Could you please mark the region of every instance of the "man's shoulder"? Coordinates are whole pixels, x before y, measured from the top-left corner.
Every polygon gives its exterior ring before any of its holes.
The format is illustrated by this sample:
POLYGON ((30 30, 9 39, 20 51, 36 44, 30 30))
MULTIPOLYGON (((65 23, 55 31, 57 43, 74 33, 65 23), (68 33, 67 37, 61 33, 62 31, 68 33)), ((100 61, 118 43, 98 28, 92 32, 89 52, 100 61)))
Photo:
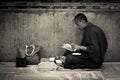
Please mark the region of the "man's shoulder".
POLYGON ((94 34, 99 33, 103 33, 103 31, 99 26, 92 24, 91 23, 90 27, 86 32, 86 34, 94 34))
POLYGON ((92 24, 91 26, 93 27, 89 28, 93 31, 102 31, 102 30, 99 26, 92 24))

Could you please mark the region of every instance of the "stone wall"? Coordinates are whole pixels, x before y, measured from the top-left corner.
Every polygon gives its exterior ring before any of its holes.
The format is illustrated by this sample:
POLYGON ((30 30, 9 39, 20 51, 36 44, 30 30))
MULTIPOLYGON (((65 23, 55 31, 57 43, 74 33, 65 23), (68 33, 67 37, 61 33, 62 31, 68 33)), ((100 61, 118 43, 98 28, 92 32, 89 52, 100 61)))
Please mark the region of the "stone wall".
POLYGON ((109 45, 108 50, 105 57, 105 61, 120 61, 120 53, 119 55, 120 49, 119 50, 120 44, 120 42, 119 44, 120 38, 120 22, 119 24, 120 18, 120 9, 119 4, 115 4, 111 3, 108 4, 104 3, 77 3, 69 4, 71 3, 55 3, 57 4, 51 3, 37 3, 36 5, 32 3, 26 3, 27 5, 22 4, 12 5, 17 3, 6 3, 6 5, 1 5, 0 10, 0 61, 15 61, 15 59, 18 47, 23 44, 27 44, 32 42, 38 45, 39 45, 43 46, 42 57, 48 57, 52 56, 61 55, 64 53, 64 49, 60 48, 62 44, 67 42, 69 43, 73 42, 79 44, 81 40, 82 36, 82 32, 78 30, 73 20, 75 15, 79 13, 83 13, 87 16, 89 21, 101 27, 104 31, 107 37, 107 38, 109 45))

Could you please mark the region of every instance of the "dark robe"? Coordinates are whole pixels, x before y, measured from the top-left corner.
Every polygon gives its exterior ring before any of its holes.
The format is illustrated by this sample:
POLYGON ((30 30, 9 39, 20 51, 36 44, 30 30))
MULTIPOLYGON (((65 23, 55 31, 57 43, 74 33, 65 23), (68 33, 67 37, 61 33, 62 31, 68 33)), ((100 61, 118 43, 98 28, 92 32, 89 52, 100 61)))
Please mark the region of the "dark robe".
POLYGON ((90 23, 88 23, 88 25, 83 29, 85 30, 83 36, 83 38, 81 44, 82 46, 86 46, 87 47, 87 51, 80 51, 84 54, 85 53, 89 55, 93 60, 95 63, 102 64, 104 60, 105 53, 107 49, 108 45, 106 37, 103 31, 101 31, 103 30, 98 27, 90 23))
POLYGON ((75 51, 78 52, 79 52, 83 55, 79 56, 73 56, 71 53, 73 52, 67 51, 65 52, 65 56, 67 57, 66 59, 65 66, 69 68, 70 65, 71 67, 71 64, 73 68, 73 64, 79 64, 80 67, 80 69, 82 64, 82 68, 86 68, 84 67, 91 68, 97 68, 101 66, 104 60, 105 53, 107 49, 108 46, 105 34, 104 33, 100 28, 96 26, 91 23, 87 23, 89 24, 84 28, 83 38, 81 42, 81 46, 86 46, 87 48, 87 50, 86 51, 80 50, 75 51))

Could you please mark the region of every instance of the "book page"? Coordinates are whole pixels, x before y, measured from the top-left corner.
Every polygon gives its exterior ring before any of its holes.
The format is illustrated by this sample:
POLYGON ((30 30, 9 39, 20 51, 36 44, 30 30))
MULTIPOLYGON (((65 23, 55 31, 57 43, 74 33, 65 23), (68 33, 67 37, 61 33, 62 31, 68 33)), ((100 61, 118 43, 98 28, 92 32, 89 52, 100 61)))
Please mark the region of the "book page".
POLYGON ((64 44, 63 44, 62 48, 66 49, 70 51, 75 51, 71 48, 73 47, 68 43, 64 44))

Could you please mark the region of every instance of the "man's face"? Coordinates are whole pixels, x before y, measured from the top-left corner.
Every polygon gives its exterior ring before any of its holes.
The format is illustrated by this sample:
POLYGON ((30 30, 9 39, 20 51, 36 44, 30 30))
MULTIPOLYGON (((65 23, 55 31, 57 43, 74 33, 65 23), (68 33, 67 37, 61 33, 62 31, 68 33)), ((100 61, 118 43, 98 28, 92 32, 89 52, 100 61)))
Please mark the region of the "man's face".
POLYGON ((84 26, 85 28, 85 23, 82 21, 80 21, 76 20, 75 22, 78 28, 82 30, 83 30, 84 26))

